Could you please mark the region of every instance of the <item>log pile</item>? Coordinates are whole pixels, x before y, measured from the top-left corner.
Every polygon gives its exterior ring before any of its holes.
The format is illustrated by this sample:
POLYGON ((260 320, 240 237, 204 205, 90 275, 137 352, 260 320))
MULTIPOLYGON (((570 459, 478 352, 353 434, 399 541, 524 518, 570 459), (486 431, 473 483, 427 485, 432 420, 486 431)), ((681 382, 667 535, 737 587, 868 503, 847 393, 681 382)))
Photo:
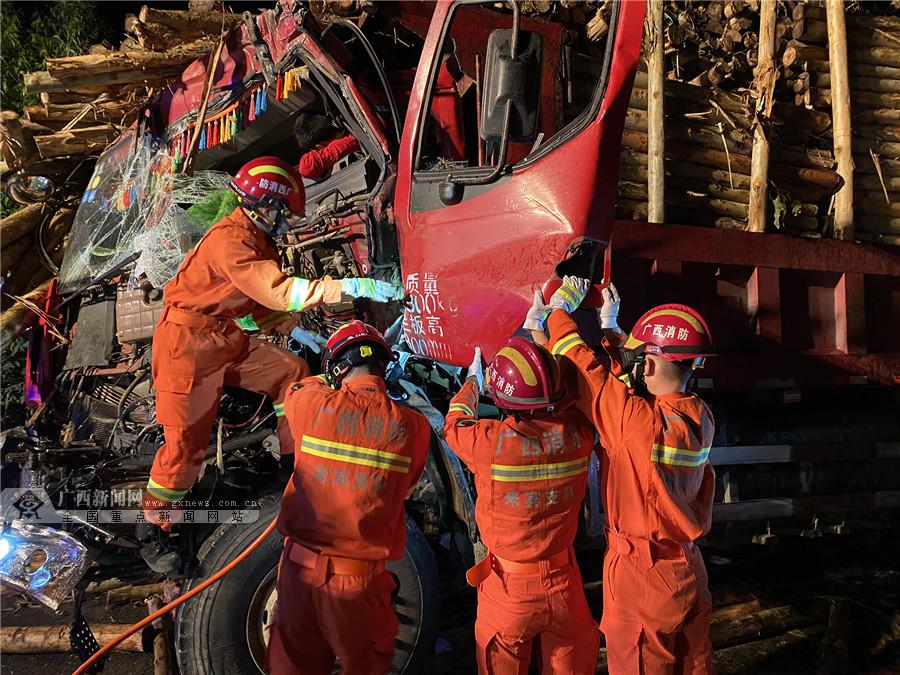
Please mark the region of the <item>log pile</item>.
MULTIPOLYGON (((769 146, 768 205, 765 228, 816 237, 831 234, 834 221, 834 196, 845 181, 838 175, 834 149, 828 34, 824 5, 817 2, 777 2, 774 32, 775 83, 767 101, 769 114, 759 117, 757 75, 760 0, 701 3, 667 0, 665 12, 665 86, 666 221, 748 229, 753 135, 760 126, 769 146)), ((852 193, 857 238, 900 245, 900 17, 867 13, 847 14, 847 56, 851 86, 853 169, 852 193)), ((617 217, 647 220, 647 74, 639 71, 629 107, 621 161, 617 217)), ((879 11, 896 12, 886 3, 879 11)))
MULTIPOLYGON (((900 244, 900 17, 888 16, 848 15, 846 19, 848 48, 847 63, 850 85, 850 102, 854 172, 853 205, 858 239, 900 244)), ((824 8, 806 3, 793 7, 794 31, 789 50, 785 51, 782 61, 789 70, 783 84, 797 107, 828 112, 832 109, 832 76, 829 59, 827 26, 824 8)))
POLYGON ((224 10, 220 3, 192 0, 189 10, 142 8, 137 15, 128 15, 125 20, 125 38, 117 49, 108 44, 95 45, 87 55, 46 59, 46 70, 23 74, 26 92, 37 96, 40 102, 19 111, 3 111, 0 120, 0 152, 4 181, 19 170, 48 177, 63 188, 56 191, 50 203, 25 207, 0 222, 0 240, 2 244, 3 308, 10 306, 11 296, 27 295, 55 274, 65 249, 66 237, 81 193, 90 174, 93 161, 132 123, 168 80, 179 77, 190 63, 209 52, 223 30, 229 30, 241 21, 241 15, 224 10))

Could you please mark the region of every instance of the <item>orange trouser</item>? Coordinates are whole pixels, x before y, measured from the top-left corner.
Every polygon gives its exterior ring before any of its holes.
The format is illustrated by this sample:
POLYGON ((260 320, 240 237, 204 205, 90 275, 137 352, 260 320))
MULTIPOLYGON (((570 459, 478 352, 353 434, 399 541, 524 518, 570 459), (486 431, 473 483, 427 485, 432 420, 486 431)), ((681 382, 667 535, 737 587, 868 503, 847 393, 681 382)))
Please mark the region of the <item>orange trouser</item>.
MULTIPOLYGON (((304 360, 271 344, 248 336, 236 327, 212 328, 185 326, 165 319, 156 328, 153 345, 153 373, 156 396, 157 419, 164 429, 165 443, 157 452, 151 471, 151 480, 171 490, 185 490, 191 487, 199 474, 217 412, 223 385, 238 387, 266 394, 280 405, 290 384, 310 375, 310 369, 304 360)), ((278 433, 282 454, 292 453, 294 449, 293 438, 283 415, 278 422, 278 433)))
POLYGON ((518 674, 525 675, 529 670, 533 641, 538 640, 542 661, 541 673, 565 673, 593 675, 597 663, 599 635, 586 601, 580 573, 576 564, 569 562, 559 567, 534 573, 512 573, 500 570, 498 565, 478 586, 478 602, 475 628, 476 652, 479 672, 500 675, 518 674))
POLYGON ((317 562, 300 564, 291 558, 289 549, 296 544, 288 543, 280 563, 277 582, 278 598, 267 651, 267 664, 271 675, 331 675, 336 659, 345 675, 384 675, 389 672, 399 625, 392 598, 396 585, 393 575, 380 566, 370 575, 333 573, 329 571, 327 556, 316 556, 317 562))
POLYGON ((697 546, 687 545, 681 550, 661 550, 640 539, 628 540, 620 535, 611 534, 605 559, 603 579, 604 601, 601 629, 606 639, 609 675, 680 675, 713 673, 709 625, 712 606, 705 566, 697 546))

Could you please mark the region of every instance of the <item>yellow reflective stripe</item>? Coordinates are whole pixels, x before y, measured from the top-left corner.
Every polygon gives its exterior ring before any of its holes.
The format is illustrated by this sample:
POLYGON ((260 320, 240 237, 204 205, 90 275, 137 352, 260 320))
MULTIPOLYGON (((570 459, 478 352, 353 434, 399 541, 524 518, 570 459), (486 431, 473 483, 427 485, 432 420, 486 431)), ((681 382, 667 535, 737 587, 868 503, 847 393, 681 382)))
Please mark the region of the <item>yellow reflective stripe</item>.
POLYGON ((307 295, 310 282, 304 278, 294 277, 292 282, 288 307, 289 312, 300 311, 304 308, 303 300, 307 295))
POLYGON ((575 460, 556 463, 521 465, 511 465, 491 464, 491 479, 502 482, 519 482, 570 477, 587 471, 589 458, 585 457, 575 460))
POLYGON ((660 444, 656 444, 652 447, 651 460, 652 462, 685 467, 699 467, 705 464, 708 458, 711 448, 707 447, 696 451, 668 446, 660 444))
POLYGON ((181 500, 189 491, 189 489, 180 490, 167 488, 157 483, 152 478, 148 480, 147 487, 147 491, 157 498, 164 501, 172 502, 181 500))
POLYGON ((558 291, 568 299, 573 306, 579 305, 577 298, 575 294, 577 290, 565 284, 564 284, 559 287, 558 291))
POLYGON ((410 457, 384 451, 306 436, 301 441, 301 452, 328 459, 391 470, 403 473, 408 473, 411 461, 410 457))
POLYGON ((694 317, 685 311, 671 308, 666 308, 657 311, 651 314, 644 319, 645 326, 650 320, 660 316, 669 316, 674 315, 688 322, 694 329, 703 334, 706 334, 702 324, 694 317))
POLYGON ((474 411, 468 405, 461 403, 451 403, 449 407, 449 412, 455 412, 453 411, 461 412, 469 416, 474 417, 474 411))
POLYGON ((284 416, 285 413, 284 408, 284 403, 277 403, 273 405, 276 417, 284 416))
POLYGON ((255 176, 260 173, 274 173, 283 177, 289 181, 295 192, 299 192, 297 183, 292 175, 282 168, 274 165, 263 165, 251 168, 248 172, 250 176, 255 176))
POLYGON ((537 378, 531 366, 525 359, 521 353, 510 347, 505 347, 497 353, 497 357, 501 356, 505 357, 511 361, 519 371, 527 385, 534 386, 537 384, 537 378))
POLYGON ((551 351, 554 355, 559 356, 565 355, 569 351, 577 344, 585 344, 578 333, 574 333, 565 337, 556 342, 551 351))

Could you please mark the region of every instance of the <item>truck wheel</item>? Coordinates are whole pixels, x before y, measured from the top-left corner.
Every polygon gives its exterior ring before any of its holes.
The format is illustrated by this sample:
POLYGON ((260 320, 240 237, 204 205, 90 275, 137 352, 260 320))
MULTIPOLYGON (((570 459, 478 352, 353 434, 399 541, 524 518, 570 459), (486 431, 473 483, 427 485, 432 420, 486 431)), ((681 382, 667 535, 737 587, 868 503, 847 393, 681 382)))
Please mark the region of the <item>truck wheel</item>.
MULTIPOLYGON (((264 672, 265 651, 277 596, 275 584, 278 563, 282 550, 282 538, 275 532, 242 563, 209 589, 179 608, 175 625, 178 662, 183 675, 239 675, 264 672)), ((386 565, 400 581, 395 604, 400 623, 392 667, 392 673, 417 673, 432 652, 438 625, 439 579, 433 554, 424 536, 412 520, 407 518, 407 544, 404 558, 386 565)), ((255 539, 278 512, 280 495, 260 497, 260 519, 249 526, 223 525, 216 529, 203 544, 198 555, 200 566, 198 576, 187 584, 185 591, 222 568, 255 539)))

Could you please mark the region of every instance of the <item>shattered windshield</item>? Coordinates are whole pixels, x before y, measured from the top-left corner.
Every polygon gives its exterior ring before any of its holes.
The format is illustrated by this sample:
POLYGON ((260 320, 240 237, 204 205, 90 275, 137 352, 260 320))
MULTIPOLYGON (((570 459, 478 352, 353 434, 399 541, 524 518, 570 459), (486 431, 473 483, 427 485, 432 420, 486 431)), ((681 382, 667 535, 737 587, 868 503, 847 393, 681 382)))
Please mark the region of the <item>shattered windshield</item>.
POLYGON ((187 211, 190 206, 208 199, 227 187, 230 176, 222 171, 201 171, 192 176, 173 174, 172 160, 156 137, 146 133, 136 140, 134 131, 129 131, 102 155, 78 209, 59 276, 61 291, 65 293, 74 291, 92 280, 112 271, 137 254, 133 280, 143 276, 160 288, 173 277, 184 258, 212 223, 187 211))

